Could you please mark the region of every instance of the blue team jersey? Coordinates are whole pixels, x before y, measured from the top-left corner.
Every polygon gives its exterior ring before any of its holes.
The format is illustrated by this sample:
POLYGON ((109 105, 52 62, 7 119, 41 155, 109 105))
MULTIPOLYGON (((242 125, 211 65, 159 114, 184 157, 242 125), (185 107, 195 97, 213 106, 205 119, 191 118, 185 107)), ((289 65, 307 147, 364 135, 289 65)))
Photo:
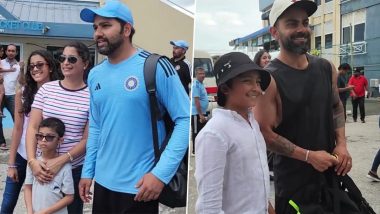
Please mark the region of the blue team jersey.
MULTIPOLYGON (((207 114, 206 113, 208 106, 209 103, 206 88, 205 90, 204 84, 195 79, 193 82, 192 87, 192 97, 198 97, 200 102, 201 108, 203 114, 207 114)), ((198 113, 195 104, 194 99, 192 99, 192 110, 191 115, 197 115, 198 113)))
MULTIPOLYGON (((90 93, 89 135, 87 145, 86 156, 81 178, 92 178, 101 185, 113 191, 135 194, 139 191, 135 187, 136 183, 147 173, 151 171, 155 176, 165 183, 168 183, 174 174, 187 149, 189 140, 189 122, 190 112, 189 108, 190 102, 176 72, 168 60, 161 58, 157 66, 156 77, 157 97, 161 110, 166 109, 176 125, 170 140, 157 165, 153 169, 154 161, 154 154, 149 99, 145 86, 143 68, 145 60, 150 53, 139 49, 135 54, 127 59, 117 64, 112 64, 107 60, 92 69, 88 78, 90 93)), ((158 124, 159 141, 162 142, 165 135, 164 125, 161 120, 158 124)))

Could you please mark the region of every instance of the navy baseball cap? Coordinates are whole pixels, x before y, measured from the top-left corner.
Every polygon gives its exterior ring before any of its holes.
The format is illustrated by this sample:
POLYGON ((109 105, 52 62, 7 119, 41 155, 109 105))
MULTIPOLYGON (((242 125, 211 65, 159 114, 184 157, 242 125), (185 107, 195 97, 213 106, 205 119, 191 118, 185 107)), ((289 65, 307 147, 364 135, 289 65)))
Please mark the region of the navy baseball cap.
POLYGON ((130 9, 124 4, 119 1, 115 0, 107 0, 104 6, 94 9, 84 8, 80 13, 80 18, 84 21, 93 23, 94 21, 95 15, 96 15, 108 18, 117 18, 122 20, 132 25, 133 27, 133 18, 130 9))
POLYGON ((269 85, 271 80, 270 74, 265 70, 260 67, 250 59, 248 55, 240 52, 232 52, 224 55, 219 58, 216 62, 214 68, 214 73, 216 80, 218 86, 239 75, 248 71, 255 71, 259 72, 261 81, 260 85, 262 90, 265 91, 269 85))
POLYGON ((181 40, 173 41, 175 40, 171 41, 170 42, 171 45, 179 47, 184 49, 188 49, 189 46, 187 42, 183 40, 181 40))

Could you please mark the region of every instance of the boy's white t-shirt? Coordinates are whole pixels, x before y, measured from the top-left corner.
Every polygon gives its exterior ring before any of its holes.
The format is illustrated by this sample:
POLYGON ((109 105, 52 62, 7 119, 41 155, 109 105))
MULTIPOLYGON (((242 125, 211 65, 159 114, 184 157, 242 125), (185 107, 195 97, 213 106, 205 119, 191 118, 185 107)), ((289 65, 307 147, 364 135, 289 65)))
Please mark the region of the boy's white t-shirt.
POLYGON ((234 111, 217 108, 213 110, 213 117, 200 132, 197 136, 195 142, 196 165, 195 170, 195 177, 197 182, 198 198, 196 205, 196 212, 202 214, 214 213, 223 214, 260 214, 268 212, 269 190, 270 192, 269 173, 266 151, 266 145, 258 124, 254 118, 253 114, 249 114, 249 123, 240 115, 234 111))
MULTIPOLYGON (((25 180, 25 184, 32 184, 32 199, 33 213, 44 209, 50 207, 58 201, 64 197, 64 194, 74 194, 74 187, 72 175, 72 168, 70 163, 66 163, 50 183, 46 184, 40 184, 34 176, 29 166, 27 166, 27 171, 25 180)), ((67 207, 65 207, 60 210, 54 213, 59 214, 68 214, 67 207)), ((39 160, 42 158, 38 158, 39 160)))

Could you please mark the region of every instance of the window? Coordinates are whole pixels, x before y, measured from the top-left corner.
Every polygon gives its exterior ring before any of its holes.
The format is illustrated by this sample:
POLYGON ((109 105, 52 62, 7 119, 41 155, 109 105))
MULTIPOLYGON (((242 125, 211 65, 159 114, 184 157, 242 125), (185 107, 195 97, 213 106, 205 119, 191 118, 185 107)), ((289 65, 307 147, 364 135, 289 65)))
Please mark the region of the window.
POLYGON ((314 1, 317 5, 317 6, 321 5, 321 0, 314 0, 314 1))
POLYGON ((205 72, 206 77, 214 77, 213 71, 212 62, 210 58, 200 58, 194 57, 194 68, 193 75, 195 78, 195 69, 199 67, 203 68, 205 72))
POLYGON ((315 48, 319 50, 321 50, 321 36, 317 36, 316 38, 315 36, 315 48))
POLYGON ((325 36, 325 49, 332 48, 332 34, 328 34, 326 35, 325 36))
POLYGON ((360 23, 362 24, 358 24, 354 26, 354 42, 364 41, 365 40, 364 37, 365 27, 365 23, 360 23))
POLYGON ((343 39, 342 37, 343 44, 349 44, 351 41, 351 33, 349 25, 348 27, 344 27, 343 30, 343 39))

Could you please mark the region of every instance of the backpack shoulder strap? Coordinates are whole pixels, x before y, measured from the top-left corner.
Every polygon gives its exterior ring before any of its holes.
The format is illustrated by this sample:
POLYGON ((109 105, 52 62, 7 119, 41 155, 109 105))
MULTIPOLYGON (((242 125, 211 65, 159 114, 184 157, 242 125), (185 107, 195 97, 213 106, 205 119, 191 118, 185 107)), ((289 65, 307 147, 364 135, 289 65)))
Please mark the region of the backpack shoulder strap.
POLYGON ((155 54, 150 54, 145 61, 144 66, 144 79, 146 87, 146 90, 149 96, 150 105, 151 119, 152 131, 153 141, 153 145, 155 157, 155 164, 159 161, 160 157, 160 153, 158 141, 158 135, 157 122, 159 119, 160 112, 159 109, 156 94, 156 70, 157 64, 159 60, 161 57, 161 55, 155 54))
POLYGON ((150 54, 146 59, 146 60, 144 64, 144 76, 146 88, 148 94, 157 92, 156 91, 156 69, 158 61, 161 57, 161 55, 155 54, 150 54))

